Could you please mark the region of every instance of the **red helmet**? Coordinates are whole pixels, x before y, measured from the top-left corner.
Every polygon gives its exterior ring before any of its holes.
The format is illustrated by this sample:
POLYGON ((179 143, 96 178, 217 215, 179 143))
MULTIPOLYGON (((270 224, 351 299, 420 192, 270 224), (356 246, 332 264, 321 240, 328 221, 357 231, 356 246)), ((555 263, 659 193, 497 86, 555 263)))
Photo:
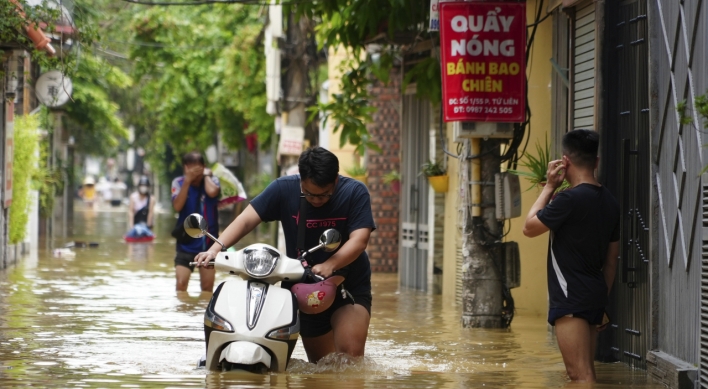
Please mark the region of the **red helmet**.
POLYGON ((296 297, 300 311, 307 314, 317 314, 323 312, 331 306, 335 298, 337 289, 337 285, 333 282, 329 280, 325 280, 320 282, 311 284, 303 283, 296 284, 290 289, 296 297))

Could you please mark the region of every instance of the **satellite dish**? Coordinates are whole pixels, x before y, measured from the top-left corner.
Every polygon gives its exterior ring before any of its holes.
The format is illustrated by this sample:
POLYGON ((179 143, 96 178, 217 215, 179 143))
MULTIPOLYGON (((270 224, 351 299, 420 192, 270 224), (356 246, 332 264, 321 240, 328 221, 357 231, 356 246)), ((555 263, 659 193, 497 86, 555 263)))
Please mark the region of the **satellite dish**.
POLYGON ((53 108, 59 107, 65 104, 69 101, 73 88, 72 81, 68 77, 63 75, 59 70, 51 70, 41 75, 37 80, 35 87, 35 93, 40 102, 46 106, 53 108))

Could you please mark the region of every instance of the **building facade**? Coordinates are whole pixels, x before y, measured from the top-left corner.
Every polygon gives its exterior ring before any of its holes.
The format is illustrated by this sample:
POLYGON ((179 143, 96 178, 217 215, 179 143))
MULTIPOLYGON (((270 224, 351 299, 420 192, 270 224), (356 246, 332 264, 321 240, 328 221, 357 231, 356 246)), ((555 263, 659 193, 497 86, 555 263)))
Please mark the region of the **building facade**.
POLYGON ((670 0, 580 1, 553 1, 553 59, 555 71, 552 88, 554 104, 553 138, 555 143, 566 130, 578 128, 592 128, 600 132, 602 140, 599 177, 620 201, 622 213, 620 261, 611 300, 612 328, 601 335, 597 358, 603 360, 617 360, 648 371, 655 378, 672 388, 708 388, 708 265, 705 241, 706 177, 705 173, 706 95, 708 87, 708 4, 700 0, 674 1, 670 0))
MULTIPOLYGON (((620 260, 611 300, 612 328, 601 335, 597 358, 603 361, 619 361, 647 371, 671 388, 708 388, 708 246, 705 242, 708 235, 708 187, 705 168, 708 164, 705 152, 708 103, 708 4, 705 0, 553 0, 542 4, 549 16, 539 25, 528 68, 529 98, 532 114, 529 144, 549 138, 552 152, 559 156, 561 135, 572 129, 585 128, 600 132, 602 138, 599 178, 616 196, 622 207, 620 260)), ((434 115, 430 106, 407 111, 404 92, 403 121, 422 122, 429 136, 418 134, 429 156, 446 158, 451 190, 444 195, 444 254, 442 270, 442 294, 460 303, 461 283, 461 231, 459 227, 459 207, 470 199, 459 196, 465 190, 464 174, 472 165, 441 152, 433 142, 444 142, 447 150, 460 150, 449 124, 444 136, 436 136, 430 118, 410 116, 424 111, 434 115)), ((518 313, 543 316, 547 308, 545 289, 546 244, 521 236, 521 224, 512 219, 505 241, 518 241, 521 253, 521 288, 513 290, 518 313)), ((532 190, 523 193, 523 216, 538 194, 532 190)), ((539 3, 527 1, 529 25, 539 3)), ((418 269, 433 278, 433 267, 419 262, 418 269)), ((407 148, 404 125, 402 138, 404 154, 407 148)), ((436 201, 428 194, 428 208, 436 201)))

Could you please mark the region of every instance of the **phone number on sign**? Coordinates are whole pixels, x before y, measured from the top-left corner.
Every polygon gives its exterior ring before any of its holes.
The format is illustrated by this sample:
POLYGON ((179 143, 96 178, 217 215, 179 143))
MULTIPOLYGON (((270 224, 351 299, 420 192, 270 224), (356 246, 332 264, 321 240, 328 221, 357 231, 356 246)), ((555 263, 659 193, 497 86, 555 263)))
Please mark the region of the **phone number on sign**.
POLYGON ((453 109, 454 113, 474 113, 497 114, 511 114, 514 112, 513 107, 500 107, 478 106, 454 106, 453 109))

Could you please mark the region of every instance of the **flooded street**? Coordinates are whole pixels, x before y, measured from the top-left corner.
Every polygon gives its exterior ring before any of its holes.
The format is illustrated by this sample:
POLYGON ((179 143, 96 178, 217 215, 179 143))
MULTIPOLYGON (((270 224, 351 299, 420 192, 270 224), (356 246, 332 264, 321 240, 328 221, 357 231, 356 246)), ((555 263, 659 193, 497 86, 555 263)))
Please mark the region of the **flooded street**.
MULTIPOLYGON (((121 239, 127 225, 124 210, 105 208, 90 212, 77 203, 73 237, 54 243, 59 248, 69 241, 98 242, 98 247, 75 248, 76 257, 55 257, 43 250, 0 274, 0 387, 99 388, 197 387, 220 388, 535 388, 577 387, 567 383, 560 355, 542 317, 516 317, 510 330, 464 329, 460 327, 460 312, 437 296, 398 290, 396 274, 374 274, 373 314, 365 358, 356 362, 332 355, 317 365, 308 364, 300 342, 286 373, 261 376, 206 372, 196 368, 197 359, 204 353, 203 312, 210 296, 200 296, 198 274, 193 274, 187 294, 175 293, 173 261, 174 245, 169 236, 173 221, 171 214, 161 213, 156 224, 158 239, 149 244, 127 244, 121 239)), ((595 388, 660 388, 664 386, 648 382, 645 371, 635 371, 621 364, 597 364, 599 382, 595 388)), ((217 283, 227 277, 217 273, 217 283)))

